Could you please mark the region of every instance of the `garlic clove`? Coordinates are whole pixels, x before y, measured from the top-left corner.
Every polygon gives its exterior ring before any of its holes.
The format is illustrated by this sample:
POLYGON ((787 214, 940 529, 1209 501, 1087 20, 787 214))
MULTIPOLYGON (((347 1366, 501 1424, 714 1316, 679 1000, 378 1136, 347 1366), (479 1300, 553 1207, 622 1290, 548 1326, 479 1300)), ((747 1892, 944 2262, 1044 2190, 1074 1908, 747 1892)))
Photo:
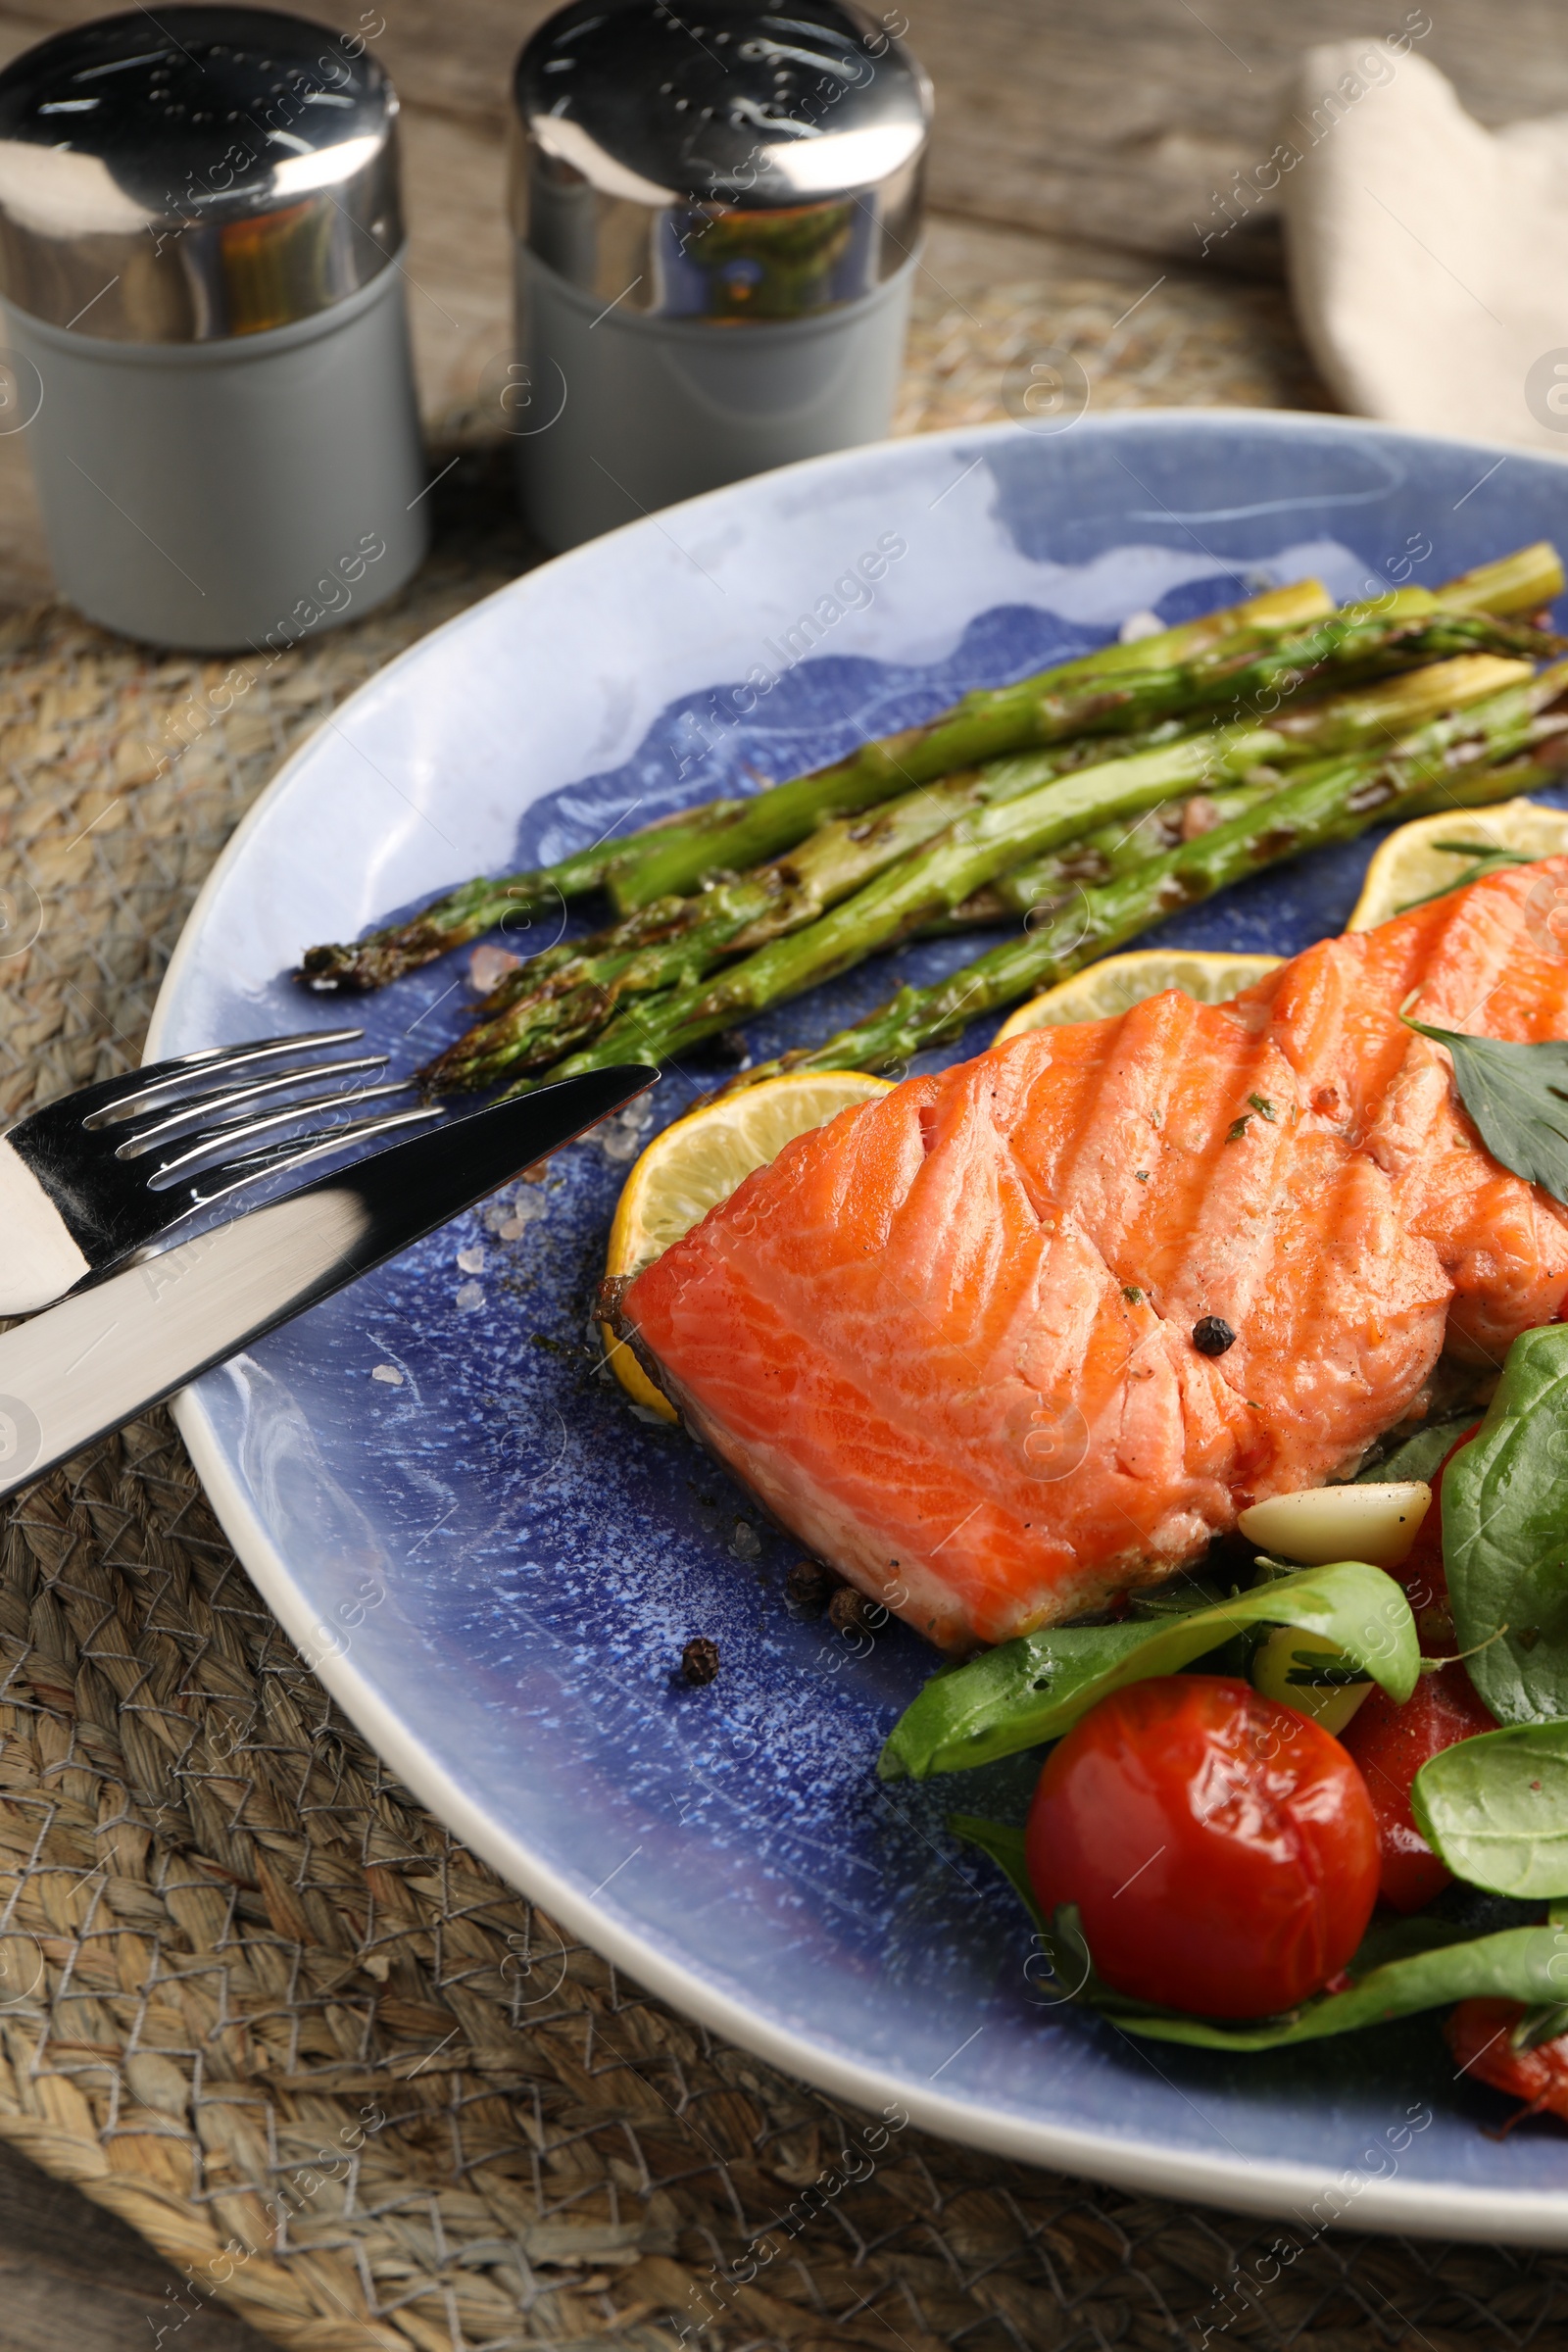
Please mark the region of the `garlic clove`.
POLYGON ((1408 1556, 1432 1501, 1432 1490, 1425 1481, 1335 1485, 1277 1495, 1250 1507, 1239 1516, 1240 1534, 1271 1554, 1303 1565, 1322 1565, 1345 1560, 1359 1560, 1386 1568, 1397 1567, 1408 1556))

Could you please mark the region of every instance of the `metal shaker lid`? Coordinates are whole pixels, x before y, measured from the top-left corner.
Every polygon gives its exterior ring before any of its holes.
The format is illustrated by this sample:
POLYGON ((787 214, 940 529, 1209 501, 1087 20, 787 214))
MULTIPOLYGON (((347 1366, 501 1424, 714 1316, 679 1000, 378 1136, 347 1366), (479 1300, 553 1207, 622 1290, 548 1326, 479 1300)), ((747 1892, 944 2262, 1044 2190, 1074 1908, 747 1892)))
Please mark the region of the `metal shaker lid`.
POLYGON ((661 0, 572 0, 538 28, 521 51, 514 75, 514 222, 532 254, 585 293, 627 312, 730 324, 808 317, 867 294, 904 265, 918 240, 923 164, 931 118, 931 84, 887 24, 839 0, 798 0, 788 14, 727 0, 678 16, 661 0))
POLYGON ((37 318, 90 336, 122 342, 184 343, 241 336, 306 319, 352 295, 391 264, 403 240, 398 184, 395 92, 360 34, 340 34, 270 10, 174 6, 103 18, 38 43, 0 74, 0 297, 37 318))

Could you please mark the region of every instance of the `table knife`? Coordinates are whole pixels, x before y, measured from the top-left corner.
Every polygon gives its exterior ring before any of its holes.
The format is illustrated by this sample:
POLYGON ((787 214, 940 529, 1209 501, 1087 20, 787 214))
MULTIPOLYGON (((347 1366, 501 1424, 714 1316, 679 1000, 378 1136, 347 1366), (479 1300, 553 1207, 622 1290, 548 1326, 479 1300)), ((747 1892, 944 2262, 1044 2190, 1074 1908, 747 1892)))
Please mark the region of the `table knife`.
POLYGON ((80 1290, 0 1338, 0 1497, 7 1495, 447 1221, 647 1089, 658 1076, 652 1068, 632 1064, 592 1071, 400 1143, 80 1290))

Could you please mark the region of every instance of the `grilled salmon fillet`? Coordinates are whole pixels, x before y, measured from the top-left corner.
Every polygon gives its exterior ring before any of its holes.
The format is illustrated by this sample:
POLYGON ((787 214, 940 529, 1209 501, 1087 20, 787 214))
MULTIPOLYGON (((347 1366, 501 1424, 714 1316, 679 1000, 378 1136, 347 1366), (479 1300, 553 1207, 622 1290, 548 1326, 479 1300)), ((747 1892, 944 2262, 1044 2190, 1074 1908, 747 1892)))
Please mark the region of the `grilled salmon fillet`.
POLYGON ((1517 1333, 1556 1317, 1568 1289, 1568 1211, 1490 1158, 1457 1097, 1446 1053, 1401 1023, 1400 1006, 1437 1025, 1517 1040, 1568 1037, 1568 959, 1549 925, 1556 893, 1568 906, 1568 858, 1487 877, 1368 932, 1321 942, 1223 1006, 1166 992, 1116 1018, 1022 1035, 938 1076, 915 1078, 797 1140, 627 1287, 621 1324, 687 1424, 808 1547, 945 1648, 962 1652, 1081 1612, 1187 1565, 1252 1501, 1348 1473, 1381 1432, 1420 1414, 1441 1354, 1497 1366, 1517 1333))

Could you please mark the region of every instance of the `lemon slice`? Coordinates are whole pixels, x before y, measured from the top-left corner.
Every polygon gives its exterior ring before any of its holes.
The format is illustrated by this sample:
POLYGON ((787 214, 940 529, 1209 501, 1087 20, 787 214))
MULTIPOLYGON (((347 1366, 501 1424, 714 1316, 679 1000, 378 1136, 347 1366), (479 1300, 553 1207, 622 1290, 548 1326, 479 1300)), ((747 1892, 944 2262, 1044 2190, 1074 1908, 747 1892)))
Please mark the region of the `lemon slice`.
POLYGON ((1370 929, 1416 905, 1451 889, 1472 876, 1483 852, 1491 847, 1528 859, 1568 853, 1568 812, 1521 798, 1478 810, 1458 809, 1415 819, 1398 828, 1380 846, 1369 865, 1361 894, 1346 928, 1353 933, 1370 929))
POLYGON ((1016 1009, 999 1031, 995 1043, 1043 1027, 1113 1017, 1156 994, 1173 988, 1206 1004, 1226 1002, 1278 966, 1279 956, 1155 948, 1103 958, 1016 1009))
MULTIPOLYGON (((670 1125, 649 1144, 631 1170, 621 1194, 610 1237, 606 1271, 608 1277, 628 1277, 641 1271, 733 1193, 748 1174, 772 1161, 789 1141, 821 1125, 845 1108, 890 1091, 892 1082, 853 1071, 785 1074, 712 1102, 670 1125)), ((670 1422, 677 1418, 672 1408, 643 1373, 630 1349, 602 1323, 609 1363, 631 1398, 670 1422)))

